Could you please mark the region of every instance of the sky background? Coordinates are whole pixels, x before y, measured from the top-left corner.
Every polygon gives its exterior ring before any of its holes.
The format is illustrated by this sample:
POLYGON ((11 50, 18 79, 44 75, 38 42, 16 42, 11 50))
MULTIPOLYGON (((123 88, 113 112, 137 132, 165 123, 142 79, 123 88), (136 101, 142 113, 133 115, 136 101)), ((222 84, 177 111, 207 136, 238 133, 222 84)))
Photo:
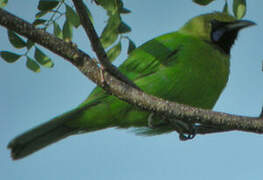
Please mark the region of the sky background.
MULTIPOLYGON (((17 135, 29 129, 77 106, 86 98, 95 85, 68 62, 48 51, 44 51, 54 60, 55 65, 53 69, 42 68, 40 74, 33 73, 25 67, 25 58, 13 64, 9 64, 0 59, 0 112, 1 116, 0 145, 0 179, 17 180, 55 180, 59 179, 68 180, 76 179, 81 180, 103 180, 107 179, 118 180, 151 179, 151 180, 172 179, 220 180, 224 179, 239 180, 262 180, 262 164, 263 136, 249 133, 235 132, 202 136, 198 136, 194 139, 186 142, 179 141, 177 133, 173 133, 151 137, 144 137, 136 136, 128 130, 110 129, 70 137, 21 160, 11 161, 10 153, 6 147, 9 141, 17 135)), ((262 1, 248 1, 248 10, 245 19, 254 20, 258 25, 242 31, 232 50, 230 78, 228 84, 213 110, 242 115, 258 116, 263 104, 263 82, 262 65, 263 55, 262 46, 263 38, 262 34, 263 28, 262 1)), ((124 1, 124 5, 133 12, 124 16, 124 21, 133 28, 129 36, 138 45, 159 35, 176 30, 192 17, 204 13, 221 10, 224 4, 224 0, 218 0, 205 8, 195 4, 190 0, 178 1, 172 0, 160 1, 140 0, 124 1)), ((24 1, 10 1, 6 9, 32 23, 38 2, 31 0, 24 1)), ((101 32, 107 18, 104 11, 93 4, 89 6, 95 18, 96 29, 101 32)), ((74 34, 74 41, 80 48, 88 53, 92 54, 89 42, 84 32, 80 30, 74 34)), ((13 50, 7 39, 6 30, 0 26, 0 50, 13 50)), ((126 58, 125 51, 116 62, 117 66, 126 58)))

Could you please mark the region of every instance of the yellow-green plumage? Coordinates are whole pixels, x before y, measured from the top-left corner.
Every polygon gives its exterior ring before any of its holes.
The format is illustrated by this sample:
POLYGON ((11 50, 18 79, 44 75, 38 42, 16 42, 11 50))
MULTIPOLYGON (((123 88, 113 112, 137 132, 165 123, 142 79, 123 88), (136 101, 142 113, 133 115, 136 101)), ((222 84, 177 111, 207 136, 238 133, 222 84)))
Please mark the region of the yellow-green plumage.
MULTIPOLYGON (((133 81, 145 92, 168 100, 197 107, 208 109, 212 109, 220 95, 226 85, 229 74, 229 55, 222 46, 221 40, 218 46, 211 37, 218 38, 218 35, 211 36, 212 30, 212 22, 216 20, 217 26, 222 27, 217 22, 235 22, 234 17, 221 13, 211 13, 194 18, 187 23, 178 31, 163 35, 147 42, 133 51, 125 62, 119 67, 120 71, 133 81)), ((148 131, 155 135, 155 130, 148 128, 148 117, 150 113, 144 111, 105 93, 101 88, 97 87, 90 95, 80 106, 73 110, 55 118, 49 122, 19 136, 12 141, 9 145, 12 151, 12 155, 14 159, 21 158, 38 150, 56 141, 73 134, 80 132, 89 132, 110 127, 128 128, 129 127, 144 128, 145 134, 148 131)), ((167 132, 171 130, 168 124, 167 132)))
MULTIPOLYGON (((227 81, 229 72, 229 55, 224 55, 219 51, 215 51, 212 46, 195 38, 182 35, 176 32, 164 35, 149 42, 133 52, 129 58, 120 66, 120 70, 138 85, 144 91, 150 94, 169 100, 177 102, 207 109, 211 109, 216 102, 227 81), (160 51, 155 50, 161 48, 157 46, 161 46, 165 48, 160 51), (207 61, 207 57, 211 57, 211 60, 207 61), (150 45, 155 44, 155 47, 150 45), (199 53, 201 52, 208 52, 206 53, 199 53)), ((101 119, 104 123, 106 114, 109 123, 112 119, 112 126, 121 126, 125 127, 136 126, 147 126, 147 118, 143 117, 143 119, 128 115, 134 111, 142 111, 112 96, 108 96, 100 88, 96 88, 87 100, 82 105, 96 101, 98 96, 106 96, 103 101, 86 112, 87 117, 68 123, 80 125, 81 122, 81 127, 85 127, 89 128, 90 124, 95 123, 100 120, 100 112, 102 115, 101 119), (92 114, 94 114, 94 118, 88 118, 92 114), (91 113, 92 109, 97 112, 91 113), (87 123, 88 119, 93 122, 87 123), (112 117, 108 116, 112 113, 112 117), (132 120, 126 120, 128 118, 132 120)))

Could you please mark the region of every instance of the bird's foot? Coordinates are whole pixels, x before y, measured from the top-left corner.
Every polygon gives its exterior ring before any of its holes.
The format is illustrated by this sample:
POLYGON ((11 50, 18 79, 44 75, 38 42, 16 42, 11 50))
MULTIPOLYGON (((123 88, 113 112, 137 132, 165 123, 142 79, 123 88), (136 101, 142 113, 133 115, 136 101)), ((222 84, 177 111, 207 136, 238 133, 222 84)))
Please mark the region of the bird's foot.
POLYGON ((148 124, 148 127, 153 129, 154 128, 160 128, 164 126, 173 126, 174 130, 176 130, 179 134, 179 136, 180 140, 184 141, 192 139, 196 136, 196 126, 193 124, 184 122, 180 120, 178 120, 172 123, 168 121, 165 117, 158 117, 159 121, 156 121, 156 119, 154 117, 155 114, 154 113, 150 113, 147 120, 148 124), (160 120, 161 118, 161 122, 160 120))
POLYGON ((196 135, 196 128, 194 124, 186 123, 182 121, 176 121, 175 126, 176 131, 179 133, 179 139, 183 141, 189 140, 193 139, 196 135))
POLYGON ((179 135, 179 139, 183 141, 190 140, 194 138, 196 134, 194 133, 190 134, 180 133, 179 135))

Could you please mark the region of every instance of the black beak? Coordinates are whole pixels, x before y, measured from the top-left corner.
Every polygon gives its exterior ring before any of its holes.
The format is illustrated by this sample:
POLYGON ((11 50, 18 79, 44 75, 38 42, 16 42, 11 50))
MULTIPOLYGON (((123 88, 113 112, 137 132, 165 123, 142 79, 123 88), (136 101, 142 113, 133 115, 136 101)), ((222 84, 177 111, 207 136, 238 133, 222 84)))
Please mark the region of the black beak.
POLYGON ((241 30, 241 29, 255 25, 257 24, 253 22, 248 20, 238 20, 233 22, 232 22, 225 25, 226 29, 231 30, 229 31, 236 30, 241 30))

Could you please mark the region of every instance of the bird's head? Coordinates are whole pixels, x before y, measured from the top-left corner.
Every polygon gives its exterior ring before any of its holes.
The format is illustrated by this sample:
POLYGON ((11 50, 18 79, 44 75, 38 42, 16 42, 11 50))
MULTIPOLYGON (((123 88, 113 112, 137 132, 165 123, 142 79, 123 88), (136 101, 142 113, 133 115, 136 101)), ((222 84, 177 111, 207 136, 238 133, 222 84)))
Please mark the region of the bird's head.
POLYGON ((232 46, 237 37, 239 31, 244 28, 250 26, 255 25, 255 23, 251 21, 245 20, 238 20, 234 17, 225 13, 217 12, 214 13, 206 14, 198 16, 193 18, 184 25, 180 30, 180 32, 191 35, 213 44, 220 48, 224 53, 229 54, 232 46))

